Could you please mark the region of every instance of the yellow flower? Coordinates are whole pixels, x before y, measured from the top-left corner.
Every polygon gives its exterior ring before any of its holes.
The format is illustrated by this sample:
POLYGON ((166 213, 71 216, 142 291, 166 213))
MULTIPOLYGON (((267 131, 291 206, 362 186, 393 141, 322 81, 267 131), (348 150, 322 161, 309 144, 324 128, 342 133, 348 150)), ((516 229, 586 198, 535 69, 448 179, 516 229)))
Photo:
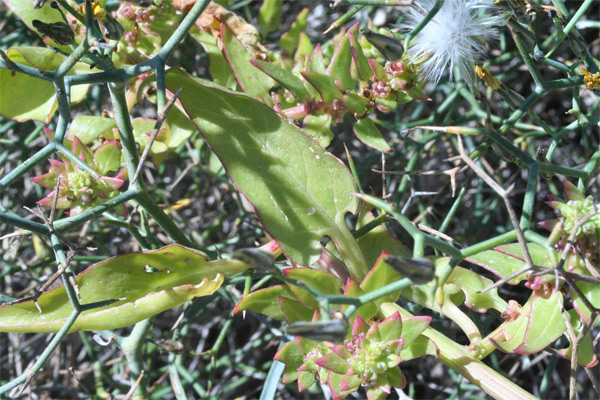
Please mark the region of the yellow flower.
POLYGON ((498 90, 502 88, 502 82, 497 78, 490 74, 490 72, 479 65, 475 65, 475 71, 478 77, 482 79, 486 85, 494 90, 498 90))
MULTIPOLYGON (((94 19, 101 21, 105 21, 107 18, 107 12, 100 6, 99 2, 91 2, 91 6, 93 13, 94 19)), ((85 3, 80 5, 79 4, 77 11, 83 16, 87 15, 86 14, 86 7, 85 3)))
POLYGON ((591 90, 595 89, 599 86, 600 82, 600 73, 597 72, 593 74, 589 72, 582 66, 580 70, 584 75, 584 82, 587 89, 591 90))

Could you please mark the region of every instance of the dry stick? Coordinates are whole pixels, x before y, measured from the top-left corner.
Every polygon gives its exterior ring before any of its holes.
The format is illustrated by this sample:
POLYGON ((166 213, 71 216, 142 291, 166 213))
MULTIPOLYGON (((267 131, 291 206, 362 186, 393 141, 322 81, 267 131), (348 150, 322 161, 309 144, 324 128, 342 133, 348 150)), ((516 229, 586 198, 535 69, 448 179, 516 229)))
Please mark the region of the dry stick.
POLYGON ((130 400, 133 396, 136 389, 139 385, 144 376, 144 371, 143 369, 140 373, 140 374, 134 384, 126 395, 124 399, 122 400, 130 400))
POLYGON ((141 157, 135 172, 134 176, 131 181, 131 185, 136 181, 142 168, 142 166, 149 153, 151 148, 159 133, 161 127, 169 111, 174 104, 176 100, 182 89, 183 88, 179 88, 175 93, 171 99, 167 104, 161 111, 158 116, 157 120, 155 124, 154 129, 148 142, 141 157))
POLYGON ((456 167, 449 170, 438 171, 432 170, 426 170, 404 171, 388 171, 372 169, 372 172, 384 174, 389 175, 416 175, 420 176, 425 175, 446 175, 450 176, 451 181, 452 193, 453 198, 455 194, 456 184, 456 177, 457 173, 462 172, 465 168, 456 167))
POLYGON ((464 162, 499 195, 503 199, 513 226, 515 230, 519 244, 523 253, 525 261, 525 265, 530 268, 534 267, 534 265, 527 247, 524 235, 520 228, 518 219, 514 210, 510 204, 508 197, 515 186, 511 185, 508 189, 504 189, 495 181, 475 164, 465 152, 461 135, 457 135, 459 152, 464 162))

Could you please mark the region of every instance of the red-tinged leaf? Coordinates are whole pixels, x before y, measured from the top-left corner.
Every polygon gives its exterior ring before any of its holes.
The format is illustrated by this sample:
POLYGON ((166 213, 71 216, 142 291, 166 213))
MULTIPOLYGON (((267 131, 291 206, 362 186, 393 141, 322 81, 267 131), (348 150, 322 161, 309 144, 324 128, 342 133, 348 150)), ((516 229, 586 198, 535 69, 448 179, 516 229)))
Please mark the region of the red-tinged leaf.
POLYGON ((288 384, 293 382, 297 380, 302 372, 297 369, 297 368, 292 366, 286 365, 284 372, 282 376, 282 380, 284 384, 288 384))
POLYGON ((369 104, 369 99, 363 97, 352 91, 344 93, 341 103, 343 106, 355 114, 362 115, 366 113, 368 104, 369 104))
MULTIPOLYGON (((374 74, 371 68, 369 61, 364 54, 361 46, 357 38, 357 29, 350 28, 350 33, 350 48, 352 56, 352 76, 355 80, 366 81, 371 80, 374 74)), ((358 24, 354 26, 358 27, 358 24)))
POLYGON ((401 368, 396 367, 395 368, 391 368, 386 371, 386 376, 387 380, 391 386, 392 387, 401 389, 405 387, 406 383, 406 380, 403 374, 400 369, 401 368))
POLYGON ((94 153, 93 158, 97 165, 96 171, 101 175, 104 175, 110 172, 117 171, 121 168, 121 151, 119 143, 116 141, 111 141, 103 143, 94 153))
POLYGON ((350 352, 349 352, 344 344, 340 344, 338 345, 330 346, 329 349, 339 356, 344 359, 349 359, 351 356, 350 352))
POLYGON ((404 345, 403 349, 401 350, 400 355, 402 361, 406 361, 421 357, 424 355, 431 355, 438 358, 440 350, 437 346, 432 340, 425 336, 421 335, 416 338, 410 345, 404 345))
POLYGON ((355 89, 357 82, 352 78, 351 73, 352 55, 350 49, 350 41, 349 37, 350 33, 348 30, 338 45, 327 70, 327 75, 340 84, 342 91, 351 90, 355 89))
POLYGON ((356 317, 352 329, 352 334, 354 335, 358 335, 361 333, 367 333, 369 329, 369 327, 363 319, 359 317, 356 317))
POLYGON ((344 375, 341 375, 334 372, 330 371, 327 377, 327 383, 329 388, 331 392, 332 397, 334 400, 341 399, 352 393, 353 390, 349 391, 343 391, 341 388, 344 375))
MULTIPOLYGON (((111 258, 91 266, 76 277, 83 304, 120 299, 104 307, 83 312, 76 320, 70 331, 114 329, 131 325, 165 310, 178 306, 194 297, 210 295, 220 287, 225 276, 242 271, 248 268, 244 263, 233 260, 220 260, 208 262, 205 255, 178 245, 171 245, 158 250, 141 253, 133 253, 111 258), (151 265, 156 272, 148 272, 145 267, 151 265)), ((29 301, 0 307, 0 331, 11 332, 57 332, 63 325, 73 310, 63 285, 41 295, 37 300, 43 312, 39 313, 33 301, 29 301)))
POLYGON ((566 325, 562 316, 563 295, 559 292, 553 292, 550 296, 546 298, 536 294, 532 295, 533 299, 531 303, 531 307, 526 332, 523 341, 514 351, 520 354, 532 354, 540 351, 552 343, 566 331, 566 325))
POLYGON ((361 381, 358 377, 358 376, 354 374, 352 375, 344 375, 340 385, 340 391, 343 392, 352 392, 357 391, 361 383, 361 381))
POLYGON ((245 95, 220 88, 208 82, 196 80, 177 71, 167 74, 167 88, 183 88, 179 99, 209 145, 222 162, 231 180, 253 205, 264 227, 272 237, 278 241, 283 252, 298 265, 310 265, 318 259, 321 248, 320 239, 325 235, 331 237, 354 279, 362 281, 365 271, 364 261, 356 242, 352 237, 343 218, 347 212, 355 212, 358 205, 357 198, 351 194, 357 190, 352 176, 340 160, 327 153, 312 139, 295 126, 290 124, 269 107, 245 95))
POLYGON ((297 345, 302 351, 305 355, 309 353, 315 348, 319 345, 317 342, 297 336, 293 338, 295 339, 294 340, 297 345))
POLYGON ((310 102, 312 97, 305 88, 302 80, 295 75, 283 69, 278 66, 268 62, 256 60, 251 60, 250 63, 272 78, 291 93, 298 102, 303 103, 310 102))
POLYGON ((464 292, 466 299, 465 304, 474 311, 482 313, 486 312, 490 308, 496 309, 497 311, 502 312, 506 309, 507 305, 506 301, 499 297, 496 288, 481 294, 482 290, 492 285, 493 281, 474 272, 460 267, 455 267, 446 284, 453 284, 464 292))
POLYGON ((564 190, 566 199, 572 201, 572 200, 579 201, 584 201, 585 199, 585 195, 580 192, 574 184, 567 180, 565 180, 564 183, 564 190))
POLYGON ((404 347, 410 346, 413 341, 423 333, 426 328, 430 325, 431 321, 431 317, 425 316, 418 316, 405 319, 403 319, 402 324, 402 333, 401 337, 405 339, 404 347))
POLYGON ((94 140, 100 137, 110 140, 117 139, 113 133, 113 129, 118 127, 114 119, 97 116, 77 115, 70 125, 68 131, 66 138, 72 142, 76 136, 86 145, 90 143, 94 140))
MULTIPOLYGON (((366 293, 371 292, 400 279, 400 275, 392 268, 383 261, 383 258, 388 254, 383 252, 381 256, 377 261, 374 267, 370 270, 365 278, 360 285, 361 289, 366 293)), ((378 299, 373 302, 378 306, 385 302, 394 302, 400 297, 400 292, 398 291, 378 299)))
MULTIPOLYGON (((582 340, 578 347, 577 356, 577 362, 581 367, 592 368, 598 364, 598 358, 595 351, 591 333, 588 329, 582 340)), ((568 313, 569 319, 574 332, 575 337, 578 337, 581 331, 581 320, 575 310, 569 310, 568 313)), ((560 350, 560 353, 565 357, 569 359, 572 357, 573 343, 570 343, 567 348, 560 350)), ((569 335, 566 336, 570 341, 569 335)))
POLYGON ((326 354, 318 359, 316 362, 317 365, 339 374, 345 374, 348 370, 349 366, 348 362, 335 353, 331 352, 326 354))
POLYGON ((403 332, 403 322, 399 312, 396 312, 378 324, 379 326, 379 331, 382 341, 388 341, 400 338, 403 332))
POLYGON ((392 149, 385 140, 379 130, 376 126, 372 119, 368 118, 364 118, 358 120, 354 125, 354 131, 358 139, 362 142, 368 146, 376 149, 385 153, 389 153, 393 151, 392 149))
POLYGON ((286 297, 279 296, 278 300, 280 308, 285 316, 285 320, 290 323, 301 321, 310 321, 315 311, 306 307, 298 301, 292 300, 286 297))
MULTIPOLYGON (((577 282, 576 285, 591 304, 593 307, 600 308, 600 285, 595 284, 590 282, 577 282)), ((587 324, 590 323, 591 316, 591 312, 579 296, 575 291, 572 292, 573 300, 573 305, 583 322, 587 324)))
POLYGON ((380 81, 384 80, 387 76, 387 74, 384 68, 374 59, 369 59, 368 61, 373 73, 376 80, 380 81))
POLYGON ((305 354, 301 350, 294 341, 290 341, 286 343, 279 349, 274 357, 274 359, 283 363, 289 366, 293 366, 294 368, 298 368, 304 361, 305 354))
MULTIPOLYGON (((354 313, 352 313, 349 319, 351 321, 356 316, 360 316, 364 320, 369 320, 375 316, 378 312, 377 308, 374 303, 369 302, 360 306, 354 313)), ((350 279, 346 283, 344 295, 348 297, 358 297, 363 296, 364 292, 356 282, 350 279)), ((348 305, 342 305, 342 313, 350 306, 348 305)))
POLYGON ((283 272, 286 277, 300 281, 316 289, 322 293, 328 295, 339 295, 341 292, 342 283, 339 279, 328 273, 310 268, 286 268, 283 272))
POLYGON ((301 392, 311 387, 316 381, 315 374, 314 372, 306 371, 301 371, 298 378, 298 390, 301 392))
POLYGON ((244 310, 251 310, 258 313, 263 314, 278 320, 284 320, 285 316, 280 307, 278 297, 280 296, 295 300, 296 298, 286 285, 277 285, 256 291, 250 294, 239 302, 233 310, 233 315, 244 310))
POLYGON ((329 76, 315 72, 311 71, 305 71, 300 73, 304 78, 307 81, 316 89, 324 102, 328 104, 333 104, 334 100, 342 100, 343 94, 340 90, 336 85, 334 79, 329 76))
POLYGON ((308 57, 314 49, 311 40, 305 32, 300 32, 299 37, 299 43, 295 53, 294 54, 294 60, 297 61, 304 57, 308 57))
POLYGON ((326 74, 326 68, 324 59, 322 51, 320 44, 317 45, 311 54, 307 62, 306 70, 316 72, 322 74, 326 74))
MULTIPOLYGON (((486 269, 500 277, 506 277, 524 267, 523 254, 518 243, 503 245, 499 246, 492 250, 487 250, 466 258, 466 260, 482 267, 486 269)), ((549 266, 551 261, 545 248, 534 243, 528 243, 527 247, 531 256, 534 265, 549 266)), ((527 274, 524 273, 506 282, 510 284, 517 284, 527 278, 527 274)))
POLYGON ((274 81, 269 77, 251 66, 250 61, 254 57, 238 40, 232 33, 226 24, 221 24, 221 36, 223 40, 224 50, 226 57, 236 77, 237 82, 245 93, 255 98, 260 99, 267 105, 272 105, 272 100, 269 91, 274 86, 274 81))
POLYGON ((373 387, 375 388, 368 388, 366 392, 367 392, 367 400, 384 400, 387 396, 389 394, 382 390, 378 387, 373 387))
MULTIPOLYGON (((52 171, 45 174, 34 177, 30 179, 35 183, 45 188, 50 189, 54 189, 56 186, 56 179, 58 175, 53 171, 52 171)), ((51 161, 57 161, 55 160, 48 160, 51 161)))
MULTIPOLYGON (((389 350, 394 354, 399 355, 404 346, 405 342, 405 338, 400 338, 402 339, 398 339, 390 340, 387 342, 389 350)), ((398 364, 403 359, 399 356, 398 355, 397 359, 390 364, 389 365, 390 361, 388 361, 388 365, 390 366, 394 366, 398 364)))
POLYGON ((300 37, 300 33, 305 31, 307 23, 308 12, 311 10, 308 8, 304 8, 297 16, 289 31, 281 36, 280 45, 281 48, 287 50, 288 54, 294 54, 299 44, 300 37))

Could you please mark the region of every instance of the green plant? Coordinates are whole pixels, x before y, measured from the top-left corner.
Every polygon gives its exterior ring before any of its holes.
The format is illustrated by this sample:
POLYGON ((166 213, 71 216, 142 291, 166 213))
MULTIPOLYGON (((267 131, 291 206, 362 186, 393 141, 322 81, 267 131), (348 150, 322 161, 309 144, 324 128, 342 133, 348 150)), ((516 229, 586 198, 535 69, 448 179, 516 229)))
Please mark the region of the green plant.
MULTIPOLYGON (((279 378, 305 392, 325 384, 336 399, 358 391, 378 400, 412 383, 404 377, 404 363, 430 354, 494 398, 535 398, 532 394, 481 361, 502 352, 525 355, 548 351, 571 360, 570 397, 576 396, 577 367, 590 369, 599 363, 594 349, 600 304, 598 202, 591 196, 599 165, 597 95, 591 105, 582 103, 580 89, 590 93, 598 87, 598 62, 574 26, 594 4, 585 0, 572 17, 560 0, 553 7, 509 1, 483 7, 472 1, 345 1, 357 5, 330 26, 336 30, 368 5, 405 5, 413 12, 410 31, 402 33, 362 31, 358 22, 315 45, 306 34, 309 10, 302 10, 275 50, 266 50, 255 27, 224 7, 204 0, 195 2, 156 1, 150 6, 119 2, 5 0, 11 12, 53 48, 18 46, 0 51, 1 113, 8 121, 38 121, 48 143, 0 178, 0 191, 6 191, 49 158, 49 170, 31 179, 49 192, 36 201, 51 211, 34 211, 44 222, 35 222, 1 206, 0 221, 33 238, 48 237, 63 285, 51 291, 45 283, 26 299, 9 299, 0 308, 1 332, 57 332, 37 361, 20 375, 2 383, 0 394, 29 384, 69 331, 95 331, 121 348, 130 371, 132 393, 140 398, 162 394, 149 380, 144 347, 156 314, 185 304, 186 312, 168 338, 174 346, 217 293, 236 303, 234 314, 252 311, 286 323, 286 334, 268 373, 262 396, 271 396, 279 378), (142 172, 149 155, 160 176, 171 158, 180 156, 185 141, 191 158, 205 157, 193 165, 238 194, 239 210, 251 208, 261 226, 252 236, 265 244, 224 256, 205 245, 204 239, 223 224, 218 220, 204 232, 194 232, 174 216, 180 205, 160 207, 161 195, 142 172), (468 173, 494 194, 476 197, 475 227, 484 231, 484 207, 501 210, 505 223, 497 229, 455 240, 445 235, 467 195, 466 182, 441 222, 426 216, 416 224, 404 210, 424 191, 412 188, 403 210, 399 207, 411 181, 404 175, 390 194, 394 172, 382 166, 384 196, 375 198, 364 162, 347 150, 347 164, 333 153, 341 138, 351 142, 354 135, 375 154, 419 180, 428 173, 416 170, 433 147, 444 144, 461 159, 453 168, 433 173, 449 175, 453 198, 457 175, 468 173), (482 27, 505 21, 515 49, 507 49, 471 71, 476 57, 485 50, 479 36, 446 64, 439 46, 427 49, 422 38, 437 34, 430 24, 448 21, 449 14, 482 23, 464 35, 481 35, 482 27), (68 233, 89 222, 126 229, 142 251, 103 257, 75 277, 73 267, 81 250, 68 233), (566 201, 548 203, 560 212, 559 219, 542 223, 550 232, 548 237, 536 232, 536 197, 541 176, 578 178, 577 186, 564 179, 566 201), (208 54, 210 76, 201 77, 167 64, 188 33, 208 54), (534 105, 545 94, 572 91, 569 125, 547 122, 534 105), (535 85, 526 99, 489 71, 513 60, 528 71, 535 85), (429 115, 424 114, 430 98, 426 77, 438 81, 447 64, 458 64, 467 83, 439 84, 446 99, 429 115), (554 153, 569 131, 583 132, 579 169, 553 162, 554 153), (91 85, 107 86, 113 111, 74 115, 77 104, 90 98, 91 85), (526 176, 519 201, 503 175, 486 166, 484 154, 526 176), (452 321, 469 340, 465 347, 433 327, 426 312, 452 321), (577 60, 567 66, 551 56, 564 41, 577 60), (132 118, 142 100, 155 104, 155 118, 132 118), (458 98, 464 99, 471 110, 460 113, 456 126, 450 125, 458 98), (532 147, 537 137, 549 140, 548 152, 540 158, 532 147), (164 247, 155 235, 154 221, 175 243, 164 247), (542 34, 540 18, 551 18, 555 31, 542 34), (518 293, 498 293, 498 288, 525 282, 518 293), (475 74, 490 88, 480 102, 475 74), (540 65, 561 76, 550 81, 539 72, 540 65), (414 113, 406 123, 398 119, 410 104, 414 113), (507 102, 500 108, 490 102, 496 92, 507 102), (243 282, 243 293, 234 298, 235 285, 243 282), (116 330, 136 324, 128 336, 116 330), (483 327, 473 312, 488 316, 483 327), (392 141, 384 138, 395 128, 399 128, 392 141), (500 278, 494 283, 485 270, 500 278), (484 122, 476 128, 469 121, 484 122)), ((202 355, 211 358, 207 387, 200 386, 182 364, 182 346, 170 354, 168 368, 173 394, 182 399, 187 389, 202 397, 226 395, 212 392, 218 352, 234 320, 229 316, 213 347, 202 355), (181 387, 182 376, 192 389, 181 387)), ((266 0, 257 15, 263 35, 277 30, 283 2, 266 0)), ((101 382, 94 395, 105 396, 101 382)))

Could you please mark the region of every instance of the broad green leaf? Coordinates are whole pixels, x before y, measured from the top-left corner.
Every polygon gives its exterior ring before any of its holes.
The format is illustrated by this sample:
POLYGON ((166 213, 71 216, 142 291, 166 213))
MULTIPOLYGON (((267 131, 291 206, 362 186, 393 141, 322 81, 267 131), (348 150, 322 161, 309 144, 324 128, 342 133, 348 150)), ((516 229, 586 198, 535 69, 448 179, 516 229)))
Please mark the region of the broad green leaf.
POLYGON ((381 133, 374 123, 371 118, 364 118, 358 120, 354 125, 354 131, 359 140, 368 146, 376 149, 385 153, 389 153, 393 151, 391 148, 382 136, 381 133))
MULTIPOLYGON (((194 297, 210 295, 220 287, 225 276, 243 271, 248 268, 244 263, 232 260, 220 260, 209 262, 205 255, 178 245, 171 245, 158 250, 140 253, 134 253, 117 256, 93 265, 78 275, 76 279, 83 304, 120 299, 116 302, 104 307, 87 311, 78 317, 70 331, 114 329, 134 324, 153 315, 182 304, 194 297)), ((62 326, 73 310, 63 285, 42 295, 37 299, 43 313, 39 313, 32 299, 26 302, 0 307, 0 332, 57 332, 62 326)))
POLYGON ((281 309, 278 299, 280 297, 285 297, 292 300, 297 300, 294 295, 286 285, 276 285, 271 287, 256 291, 250 294, 239 302, 234 309, 233 314, 246 310, 251 310, 255 312, 260 313, 279 320, 284 320, 285 316, 281 309))
POLYGON ((117 128, 116 120, 98 116, 78 115, 73 120, 69 127, 67 135, 67 139, 72 141, 74 137, 77 137, 86 145, 90 143, 101 136, 109 140, 113 140, 117 138, 113 133, 113 128, 117 128))
POLYGON ((230 29, 223 23, 221 26, 221 36, 223 39, 224 50, 228 61, 235 75, 237 82, 245 93, 255 98, 260 99, 267 105, 272 105, 272 100, 269 91, 274 86, 274 81, 265 74, 253 67, 249 62, 253 57, 232 33, 230 29))
POLYGON ((301 72, 302 76, 317 90, 321 97, 324 102, 328 104, 332 104, 334 100, 340 100, 343 98, 343 94, 337 87, 334 80, 330 77, 326 75, 315 72, 309 71, 304 71, 306 72, 301 72))
POLYGON ((256 60, 251 60, 251 64, 258 68, 275 80, 286 89, 301 103, 305 103, 310 101, 311 97, 305 88, 301 79, 276 65, 267 62, 256 60))
POLYGON ((349 40, 350 31, 348 31, 338 45, 327 70, 327 74, 341 85, 341 90, 352 90, 356 88, 357 81, 351 77, 351 72, 352 56, 350 48, 350 38, 349 40))
POLYGON ((277 29, 279 26, 281 18, 281 11, 283 3, 283 0, 264 0, 262 5, 260 8, 258 16, 258 23, 261 27, 261 33, 264 38, 267 34, 277 29))
MULTIPOLYGON (((492 250, 487 250, 466 258, 466 260, 480 266, 501 277, 506 277, 524 267, 523 255, 519 243, 504 245, 499 246, 492 250)), ((550 261, 547 251, 541 246, 534 243, 528 243, 527 247, 531 256, 533 263, 540 266, 548 266, 550 261)), ((509 284, 516 284, 527 278, 527 274, 524 273, 508 281, 509 284)))
MULTIPOLYGON (((14 73, 6 69, 0 69, 0 115, 6 118, 16 120, 20 122, 32 119, 48 124, 57 107, 54 85, 50 82, 19 73, 14 73)), ((9 59, 14 62, 44 70, 54 70, 66 59, 62 54, 53 52, 51 48, 37 47, 19 47, 7 49, 6 53, 9 59)), ((89 85, 76 85, 71 90, 71 103, 75 104, 83 99, 89 85)), ((83 63, 78 63, 67 73, 71 75, 81 73, 90 73, 89 66, 83 63)))
POLYGON ((364 276, 365 266, 358 245, 346 226, 344 217, 347 212, 355 212, 358 200, 351 194, 357 191, 352 176, 340 160, 325 152, 322 147, 297 127, 290 124, 270 108, 246 95, 221 88, 207 82, 193 79, 178 71, 171 71, 166 78, 168 88, 183 88, 179 98, 187 113, 194 122, 211 148, 223 163, 231 180, 254 206, 263 225, 270 235, 277 240, 285 254, 299 265, 310 265, 318 259, 321 247, 320 238, 326 234, 334 241, 353 278, 359 280, 364 276))
POLYGON ((484 293, 479 293, 484 289, 493 284, 493 281, 474 272, 460 267, 455 267, 452 273, 446 283, 456 285, 456 287, 463 291, 466 297, 465 304, 474 311, 482 313, 492 308, 497 310, 502 313, 507 307, 507 302, 498 296, 497 287, 484 293))
POLYGON ((282 36, 280 42, 280 47, 286 50, 290 55, 295 53, 295 51, 298 46, 299 42, 300 32, 302 32, 306 29, 308 13, 310 9, 305 7, 296 18, 289 31, 282 36))
POLYGON ((235 76, 226 58, 218 47, 216 40, 213 35, 209 32, 201 30, 194 26, 190 30, 190 36, 199 42, 203 47, 205 52, 209 55, 210 61, 209 71, 213 81, 220 85, 230 89, 234 89, 236 85, 236 81, 235 76))

